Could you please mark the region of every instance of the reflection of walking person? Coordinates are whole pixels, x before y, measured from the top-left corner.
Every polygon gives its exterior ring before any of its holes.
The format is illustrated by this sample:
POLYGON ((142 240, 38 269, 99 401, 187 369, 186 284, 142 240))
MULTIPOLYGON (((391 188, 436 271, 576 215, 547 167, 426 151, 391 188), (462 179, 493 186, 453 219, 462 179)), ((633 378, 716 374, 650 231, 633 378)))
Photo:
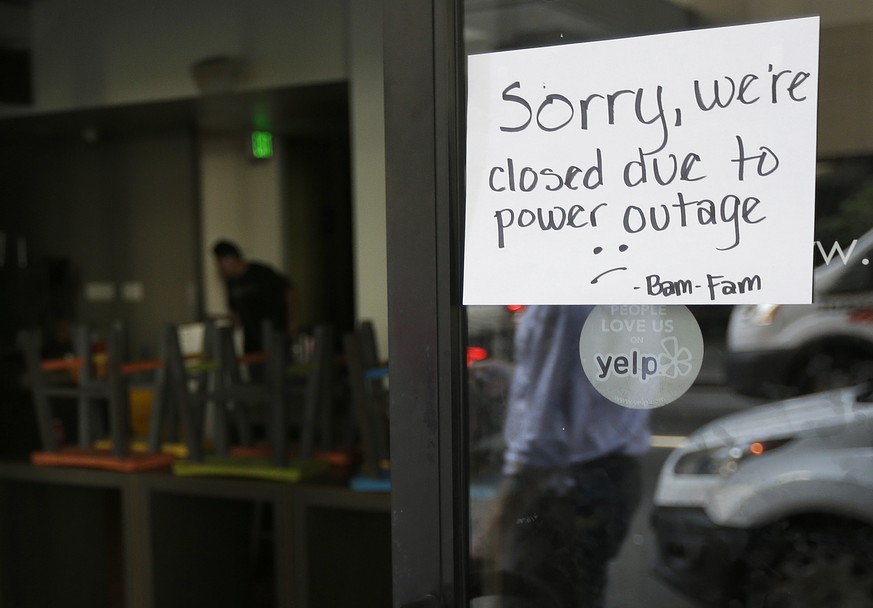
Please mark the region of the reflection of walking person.
POLYGON ((269 321, 275 331, 282 331, 289 339, 297 335, 296 296, 293 283, 269 266, 245 259, 237 245, 229 241, 221 240, 212 247, 219 273, 225 282, 228 308, 234 323, 243 327, 244 348, 247 353, 262 350, 262 330, 264 321, 269 321))
POLYGON ((502 595, 513 598, 503 605, 535 608, 601 608, 604 602, 608 563, 617 555, 642 492, 638 457, 647 451, 649 444, 648 411, 623 408, 605 399, 591 385, 580 366, 578 337, 591 308, 580 306, 530 306, 526 310, 516 335, 517 365, 511 386, 505 431, 504 477, 485 523, 473 542, 473 555, 502 572, 502 595))

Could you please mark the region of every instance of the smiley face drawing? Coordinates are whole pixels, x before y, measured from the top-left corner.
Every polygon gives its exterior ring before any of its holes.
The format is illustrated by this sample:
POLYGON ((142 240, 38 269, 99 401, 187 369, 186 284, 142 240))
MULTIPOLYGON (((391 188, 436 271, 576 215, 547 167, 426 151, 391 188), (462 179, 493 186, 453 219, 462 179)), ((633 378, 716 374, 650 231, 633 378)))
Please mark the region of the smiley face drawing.
MULTIPOLYGON (((607 270, 602 272, 593 278, 589 283, 593 285, 598 283, 601 278, 608 274, 618 271, 626 271, 628 268, 625 266, 619 266, 607 270)), ((603 252, 603 247, 598 246, 593 249, 593 253, 597 255, 603 252)), ((618 248, 619 252, 623 252, 627 251, 629 247, 625 244, 621 244, 618 248)))

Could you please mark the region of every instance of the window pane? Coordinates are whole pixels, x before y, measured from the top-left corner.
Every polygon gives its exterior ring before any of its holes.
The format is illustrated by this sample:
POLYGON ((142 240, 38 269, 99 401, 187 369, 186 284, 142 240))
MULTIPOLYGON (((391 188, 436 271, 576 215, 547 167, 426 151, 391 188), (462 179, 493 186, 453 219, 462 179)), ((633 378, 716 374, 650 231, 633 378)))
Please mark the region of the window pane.
MULTIPOLYGON (((602 375, 644 374, 645 359, 601 356, 598 332, 585 322, 599 314, 591 306, 466 306, 468 383, 471 606, 690 608, 697 605, 746 606, 873 606, 873 420, 873 267, 873 118, 865 101, 873 81, 873 55, 861 50, 873 33, 873 14, 864 3, 790 2, 715 3, 704 0, 589 2, 518 0, 465 0, 466 54, 574 43, 624 36, 821 14, 821 34, 814 258, 813 305, 697 305, 688 307, 703 340, 703 357, 689 390, 659 407, 628 407, 617 394, 604 395, 592 385, 583 362, 587 355, 602 375)), ((678 350, 672 360, 674 376, 682 373, 678 350)), ((648 394, 654 405, 664 387, 648 394)))

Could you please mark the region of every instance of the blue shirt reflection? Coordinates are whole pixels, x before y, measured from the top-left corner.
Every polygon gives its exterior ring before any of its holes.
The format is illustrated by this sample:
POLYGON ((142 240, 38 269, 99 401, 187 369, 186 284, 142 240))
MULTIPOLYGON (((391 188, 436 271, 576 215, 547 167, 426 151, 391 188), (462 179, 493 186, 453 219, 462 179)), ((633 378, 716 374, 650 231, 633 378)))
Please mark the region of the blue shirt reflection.
POLYGON ((509 476, 523 469, 559 469, 613 455, 637 456, 645 453, 650 446, 649 411, 628 408, 615 404, 604 397, 591 385, 582 368, 579 355, 579 335, 592 306, 557 306, 529 306, 524 313, 516 334, 515 345, 517 364, 511 385, 505 430, 506 447, 503 472, 509 476))

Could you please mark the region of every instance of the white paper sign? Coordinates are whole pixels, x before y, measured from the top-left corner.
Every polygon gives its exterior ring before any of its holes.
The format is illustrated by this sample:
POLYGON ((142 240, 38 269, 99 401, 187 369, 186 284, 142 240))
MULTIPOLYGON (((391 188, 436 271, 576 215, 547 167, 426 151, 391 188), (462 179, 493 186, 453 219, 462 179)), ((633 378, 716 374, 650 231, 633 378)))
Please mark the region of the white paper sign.
POLYGON ((464 304, 809 303, 812 290, 814 200, 819 22, 818 17, 471 56, 469 60, 464 304))

